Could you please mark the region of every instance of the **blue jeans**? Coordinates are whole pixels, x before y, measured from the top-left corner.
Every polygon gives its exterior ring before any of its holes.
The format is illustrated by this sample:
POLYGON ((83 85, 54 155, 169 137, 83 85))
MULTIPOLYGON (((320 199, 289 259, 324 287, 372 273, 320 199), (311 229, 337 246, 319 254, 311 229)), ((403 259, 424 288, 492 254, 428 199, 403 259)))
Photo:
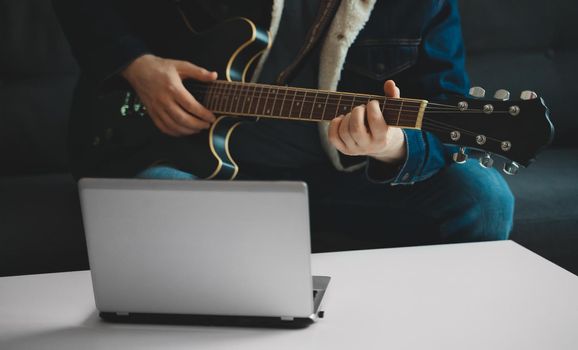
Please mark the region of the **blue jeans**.
MULTIPOLYGON (((497 170, 481 168, 476 160, 469 160, 464 164, 452 164, 427 180, 410 185, 391 186, 387 184, 378 184, 368 181, 363 172, 351 173, 338 172, 332 169, 310 169, 296 173, 289 171, 266 173, 260 180, 302 180, 308 182, 313 228, 313 232, 318 231, 330 232, 343 231, 357 238, 378 241, 381 246, 393 246, 432 243, 449 243, 508 239, 513 223, 514 198, 508 186, 497 170)), ((195 176, 167 166, 155 166, 140 173, 139 178, 150 178, 192 180, 195 176)))

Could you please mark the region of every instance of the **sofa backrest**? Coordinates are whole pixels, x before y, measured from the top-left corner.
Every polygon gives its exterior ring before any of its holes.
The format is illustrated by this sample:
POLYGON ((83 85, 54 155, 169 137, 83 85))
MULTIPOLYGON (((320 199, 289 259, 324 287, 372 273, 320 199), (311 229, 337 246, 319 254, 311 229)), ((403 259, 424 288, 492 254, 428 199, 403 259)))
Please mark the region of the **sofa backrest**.
POLYGON ((512 98, 518 98, 521 90, 534 90, 544 98, 551 111, 551 117, 556 128, 556 137, 554 143, 558 145, 577 146, 578 116, 573 103, 578 97, 578 1, 572 0, 460 0, 464 35, 467 52, 467 66, 473 85, 483 86, 491 97, 495 90, 502 88, 512 91, 512 98))

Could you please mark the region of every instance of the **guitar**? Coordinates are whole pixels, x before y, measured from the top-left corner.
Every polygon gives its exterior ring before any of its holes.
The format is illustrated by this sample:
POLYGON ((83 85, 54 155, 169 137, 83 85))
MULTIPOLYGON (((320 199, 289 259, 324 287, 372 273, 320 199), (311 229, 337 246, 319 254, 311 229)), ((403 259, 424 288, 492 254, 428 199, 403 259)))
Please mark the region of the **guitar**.
MULTIPOLYGON (((554 131, 545 102, 532 91, 524 91, 519 100, 509 101, 509 92, 499 89, 492 99, 484 99, 484 90, 478 87, 472 88, 469 97, 455 97, 439 102, 407 98, 388 98, 381 96, 249 83, 245 82, 259 58, 269 44, 269 33, 259 30, 249 19, 237 18, 222 23, 208 32, 183 35, 189 41, 174 52, 167 52, 165 56, 189 61, 216 72, 227 79, 208 83, 185 81, 185 87, 206 107, 220 116, 210 129, 188 138, 195 150, 186 170, 206 179, 235 179, 239 170, 228 149, 228 139, 240 122, 262 118, 284 119, 317 122, 330 120, 336 116, 350 112, 353 107, 371 100, 377 100, 387 124, 398 127, 425 130, 434 134, 445 144, 458 146, 459 151, 453 155, 454 162, 461 163, 467 160, 466 148, 484 152, 479 164, 485 167, 493 166, 492 154, 506 159, 504 170, 506 174, 514 175, 521 166, 528 166, 534 159, 537 153, 552 142, 554 131), (203 46, 203 50, 193 49, 203 46)), ((143 145, 160 134, 146 113, 146 109, 132 90, 127 89, 99 96, 82 112, 90 114, 92 128, 90 136, 99 141, 113 131, 131 135, 140 134, 143 145)))

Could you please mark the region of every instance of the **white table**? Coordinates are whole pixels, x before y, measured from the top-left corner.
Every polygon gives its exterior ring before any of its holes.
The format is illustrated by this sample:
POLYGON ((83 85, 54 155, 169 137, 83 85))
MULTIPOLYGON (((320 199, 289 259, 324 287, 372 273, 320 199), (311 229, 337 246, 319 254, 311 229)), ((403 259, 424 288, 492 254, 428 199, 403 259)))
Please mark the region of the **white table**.
POLYGON ((307 329, 293 330, 107 324, 99 321, 94 305, 89 271, 0 278, 0 349, 56 349, 303 349, 548 349, 578 349, 578 277, 564 270, 510 241, 498 242, 316 254, 313 258, 313 273, 331 275, 332 279, 324 302, 326 317, 307 329))

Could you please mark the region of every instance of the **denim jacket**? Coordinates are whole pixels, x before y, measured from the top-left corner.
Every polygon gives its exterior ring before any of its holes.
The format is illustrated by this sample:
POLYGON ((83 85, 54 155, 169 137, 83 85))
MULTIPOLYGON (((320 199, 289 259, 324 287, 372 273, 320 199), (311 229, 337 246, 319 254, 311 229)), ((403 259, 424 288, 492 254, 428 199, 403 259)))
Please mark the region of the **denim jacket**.
MULTIPOLYGON (((383 94, 383 81, 393 79, 400 88, 402 96, 431 100, 443 100, 446 95, 465 95, 470 84, 465 70, 464 51, 457 0, 404 1, 378 0, 367 23, 349 50, 339 85, 340 91, 362 91, 373 94, 383 94)), ((436 173, 450 162, 449 154, 456 148, 442 145, 434 135, 426 131, 404 129, 407 151, 406 159, 401 166, 395 169, 389 169, 386 165, 370 158, 366 171, 369 179, 375 182, 388 182, 392 184, 410 184, 427 179, 436 173)))

